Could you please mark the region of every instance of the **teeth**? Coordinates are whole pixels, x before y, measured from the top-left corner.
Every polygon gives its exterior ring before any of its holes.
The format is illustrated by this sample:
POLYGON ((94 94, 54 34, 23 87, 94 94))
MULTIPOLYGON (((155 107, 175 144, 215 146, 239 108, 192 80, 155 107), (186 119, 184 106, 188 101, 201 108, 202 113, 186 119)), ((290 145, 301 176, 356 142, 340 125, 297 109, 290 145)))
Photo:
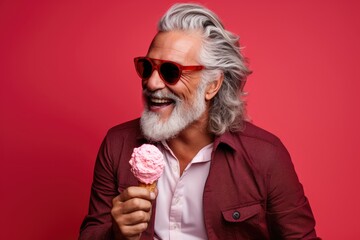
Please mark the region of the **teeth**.
POLYGON ((171 102, 167 99, 164 99, 154 98, 149 99, 151 100, 151 102, 159 104, 160 104, 171 102))

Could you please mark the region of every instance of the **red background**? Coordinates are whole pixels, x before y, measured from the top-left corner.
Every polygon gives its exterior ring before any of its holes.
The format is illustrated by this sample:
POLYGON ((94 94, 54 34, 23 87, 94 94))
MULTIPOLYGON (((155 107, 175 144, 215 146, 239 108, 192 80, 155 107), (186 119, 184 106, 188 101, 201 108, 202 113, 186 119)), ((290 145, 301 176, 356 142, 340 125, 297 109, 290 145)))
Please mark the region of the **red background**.
MULTIPOLYGON (((20 1, 0 0, 0 36, 1 158, 0 239, 77 239, 80 222, 86 213, 95 157, 100 144, 108 128, 116 124, 139 116, 141 110, 140 81, 133 70, 132 57, 144 54, 155 32, 157 20, 173 1, 20 1)), ((250 67, 254 72, 247 83, 249 113, 254 123, 278 135, 288 148, 317 220, 317 232, 325 239, 354 239, 360 235, 358 224, 360 193, 358 187, 360 182, 359 109, 360 65, 360 22, 358 1, 342 0, 312 1, 252 1, 208 0, 202 2, 219 14, 228 29, 240 35, 245 54, 250 60, 250 67)))

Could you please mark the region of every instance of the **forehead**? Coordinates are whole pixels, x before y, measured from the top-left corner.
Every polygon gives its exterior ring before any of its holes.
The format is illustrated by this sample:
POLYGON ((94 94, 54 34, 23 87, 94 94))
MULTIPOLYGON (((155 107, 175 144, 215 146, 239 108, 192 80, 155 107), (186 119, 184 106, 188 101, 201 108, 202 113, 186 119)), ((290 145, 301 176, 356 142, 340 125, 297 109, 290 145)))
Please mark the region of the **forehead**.
POLYGON ((198 59, 201 46, 202 42, 202 37, 200 31, 171 31, 167 32, 161 32, 157 33, 152 42, 149 49, 148 54, 149 57, 166 60, 170 60, 181 63, 196 63, 198 59))

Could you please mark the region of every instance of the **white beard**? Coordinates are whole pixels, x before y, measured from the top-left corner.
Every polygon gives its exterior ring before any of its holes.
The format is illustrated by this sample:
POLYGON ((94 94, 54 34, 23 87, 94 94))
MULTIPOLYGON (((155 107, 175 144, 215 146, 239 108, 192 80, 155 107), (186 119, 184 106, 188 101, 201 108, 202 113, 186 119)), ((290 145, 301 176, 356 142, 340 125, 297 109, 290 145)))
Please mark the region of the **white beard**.
POLYGON ((140 122, 142 131, 144 135, 148 140, 153 141, 160 141, 169 139, 174 137, 192 123, 200 118, 206 109, 205 96, 205 92, 203 87, 199 86, 193 103, 186 103, 173 94, 171 93, 163 93, 159 91, 151 94, 151 95, 159 97, 165 97, 174 100, 175 106, 171 114, 167 120, 163 121, 158 114, 149 110, 145 101, 144 105, 144 110, 141 117, 140 122))

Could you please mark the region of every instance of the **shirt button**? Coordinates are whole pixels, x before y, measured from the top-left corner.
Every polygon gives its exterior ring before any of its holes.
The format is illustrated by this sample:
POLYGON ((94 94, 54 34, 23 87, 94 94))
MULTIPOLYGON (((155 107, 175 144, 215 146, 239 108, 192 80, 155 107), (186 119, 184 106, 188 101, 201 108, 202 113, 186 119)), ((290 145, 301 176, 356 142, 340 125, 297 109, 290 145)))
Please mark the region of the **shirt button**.
POLYGON ((178 230, 180 228, 178 224, 174 223, 176 224, 173 224, 172 229, 174 230, 178 230))
POLYGON ((240 217, 240 213, 238 211, 234 211, 236 212, 233 212, 232 216, 234 220, 238 220, 240 217))

